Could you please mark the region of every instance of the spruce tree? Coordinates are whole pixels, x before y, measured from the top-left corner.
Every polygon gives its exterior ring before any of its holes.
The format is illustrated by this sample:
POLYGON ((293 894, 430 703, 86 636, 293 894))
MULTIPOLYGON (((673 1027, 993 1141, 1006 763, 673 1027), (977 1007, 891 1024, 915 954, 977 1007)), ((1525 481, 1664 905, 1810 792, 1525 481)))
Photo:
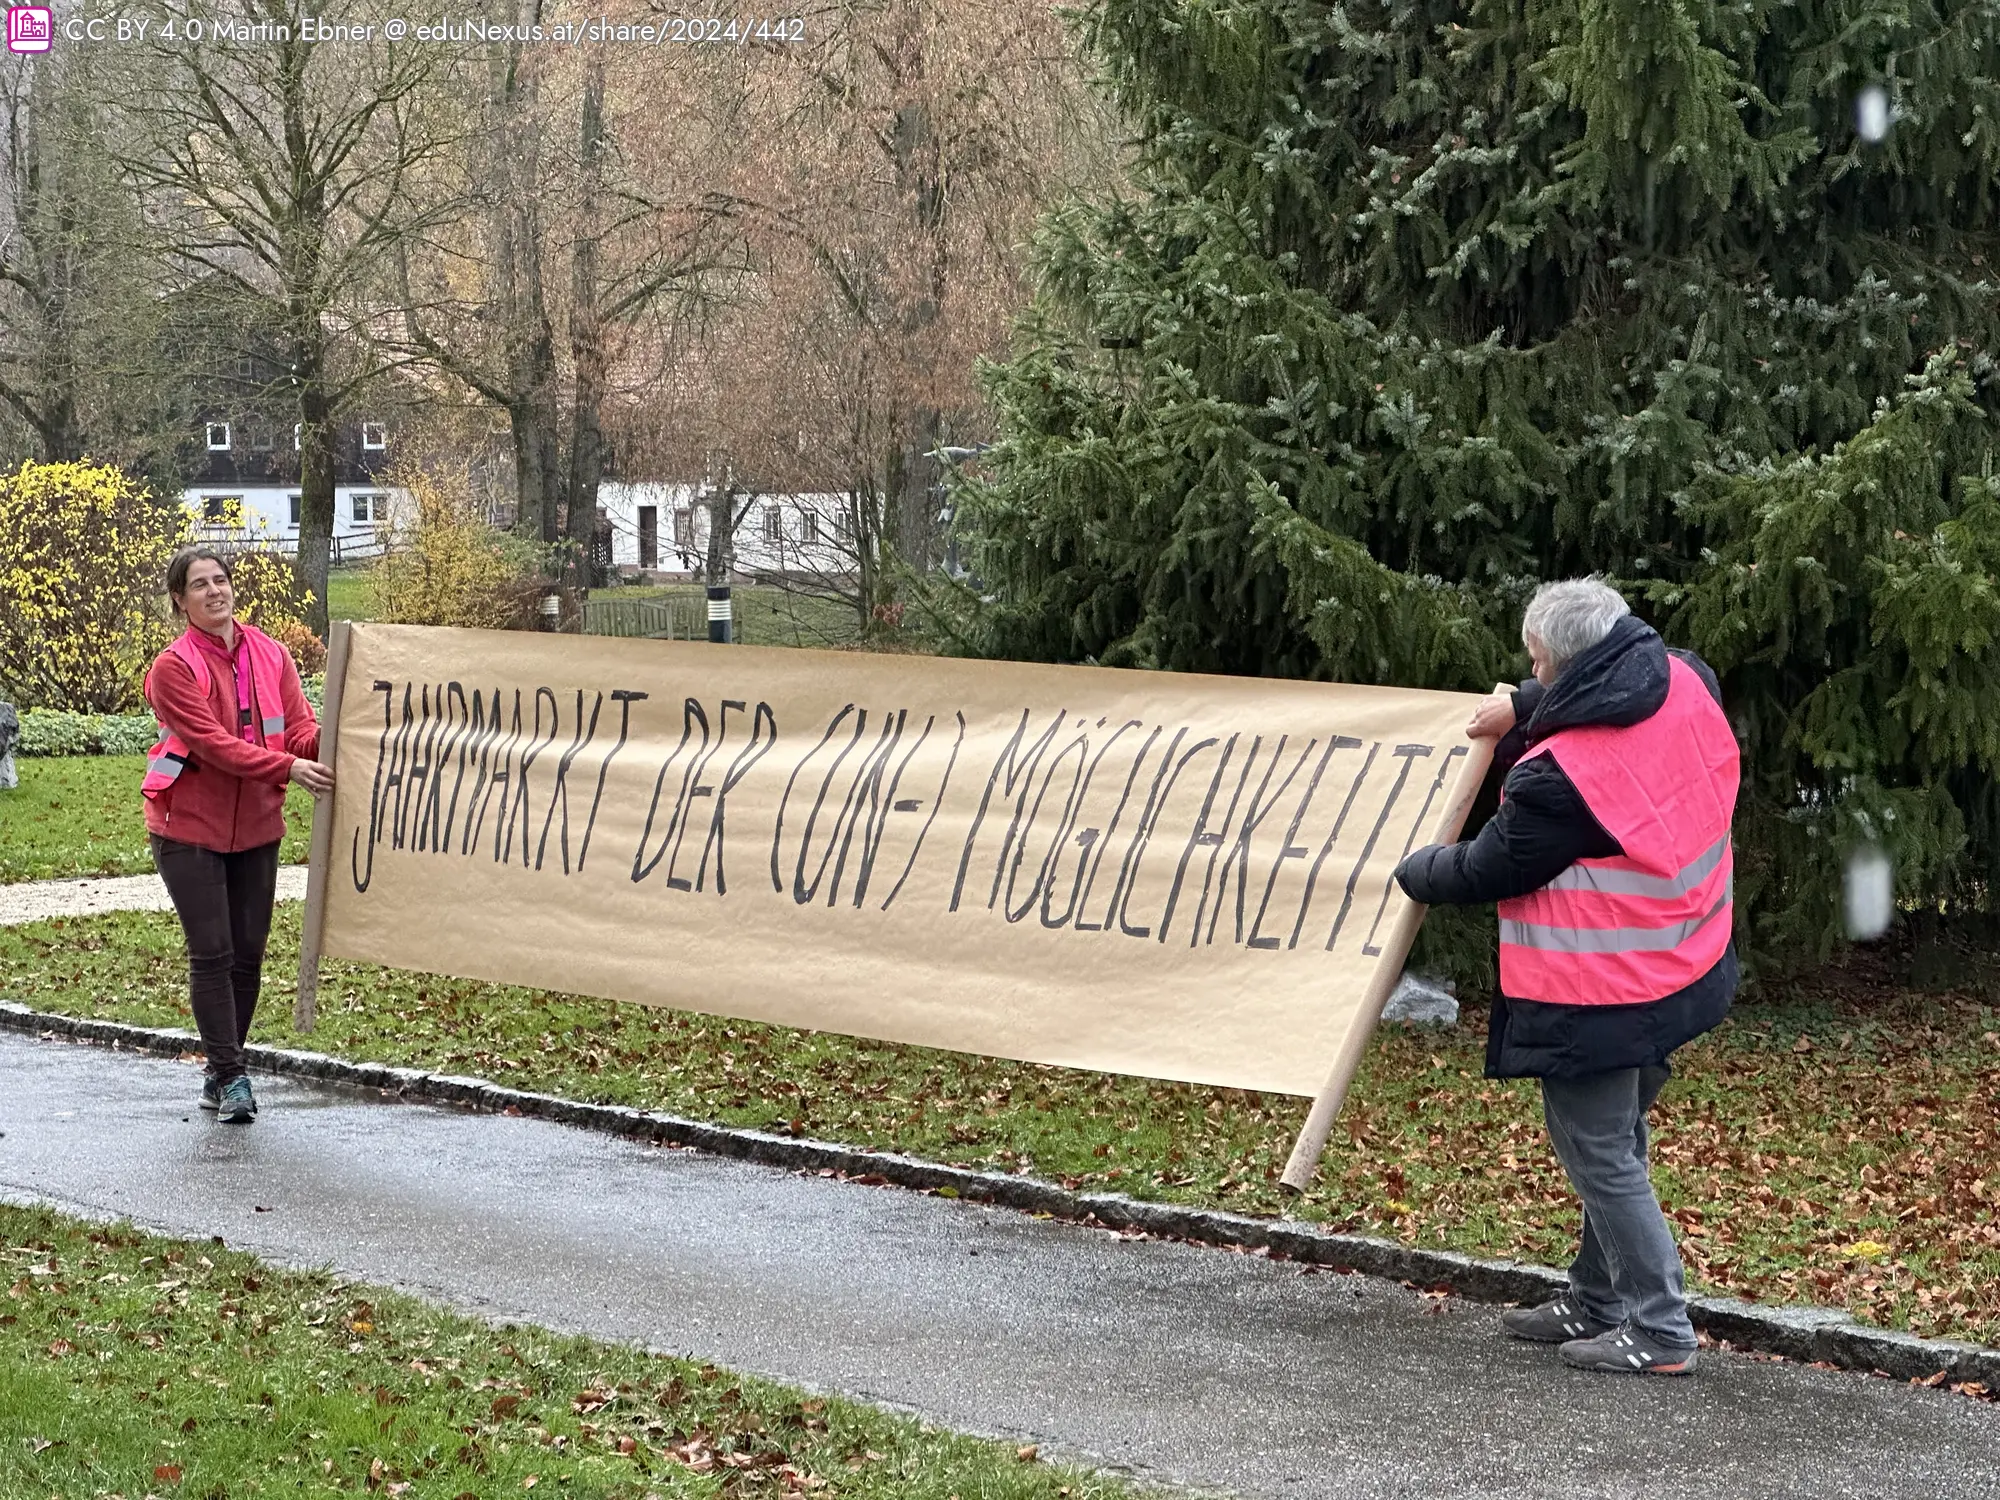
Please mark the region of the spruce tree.
POLYGON ((960 523, 984 598, 958 617, 969 649, 999 656, 1479 690, 1523 672, 1518 610, 1537 581, 1602 571, 1666 634, 1712 659, 1746 746, 1737 889, 1761 954, 1826 951, 1837 928, 1839 858, 1862 836, 1890 840, 1906 901, 1979 909, 2000 862, 2000 805, 1988 782, 1999 743, 2000 491, 1995 488, 1996 176, 2000 155, 2000 21, 1992 4, 1650 0, 1321 3, 1317 0, 1091 0, 1077 25, 1136 137, 1128 190, 1052 210, 1036 241, 1036 291, 1010 359, 985 371, 1000 430, 983 481, 960 487, 960 523), (1878 86, 1894 104, 1886 139, 1860 137, 1856 101, 1878 86))

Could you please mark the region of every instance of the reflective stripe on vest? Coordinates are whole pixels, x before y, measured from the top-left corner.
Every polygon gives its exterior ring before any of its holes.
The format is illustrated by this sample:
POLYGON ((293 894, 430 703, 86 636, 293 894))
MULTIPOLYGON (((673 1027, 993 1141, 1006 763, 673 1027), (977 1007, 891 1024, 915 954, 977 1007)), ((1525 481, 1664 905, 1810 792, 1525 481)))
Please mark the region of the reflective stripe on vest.
MULTIPOLYGON (((150 753, 141 791, 147 798, 158 798, 171 787, 192 759, 188 747, 161 723, 159 741, 150 753)), ((287 654, 284 647, 263 632, 239 622, 255 686, 281 697, 287 654)), ((202 650, 184 635, 169 644, 168 650, 189 667, 204 698, 212 694, 214 677, 202 650)), ((260 717, 261 732, 266 741, 284 733, 286 720, 281 707, 260 717)))
POLYGON ((177 754, 165 753, 148 759, 146 785, 152 787, 156 778, 161 782, 170 782, 178 778, 186 763, 186 757, 177 754))
POLYGON ((1500 922, 1502 943, 1567 953, 1651 952, 1675 949, 1695 936, 1707 923, 1732 905, 1733 880, 1704 914, 1662 927, 1563 927, 1504 919, 1500 922))
POLYGON ((1670 655, 1668 699, 1654 716, 1626 728, 1596 726, 1556 732, 1529 752, 1555 758, 1593 815, 1625 852, 1616 858, 1579 860, 1536 891, 1499 903, 1501 989, 1511 997, 1563 1004, 1628 1004, 1658 999, 1694 982, 1722 957, 1733 925, 1733 853, 1729 832, 1740 772, 1736 740, 1724 715, 1692 668, 1670 655))

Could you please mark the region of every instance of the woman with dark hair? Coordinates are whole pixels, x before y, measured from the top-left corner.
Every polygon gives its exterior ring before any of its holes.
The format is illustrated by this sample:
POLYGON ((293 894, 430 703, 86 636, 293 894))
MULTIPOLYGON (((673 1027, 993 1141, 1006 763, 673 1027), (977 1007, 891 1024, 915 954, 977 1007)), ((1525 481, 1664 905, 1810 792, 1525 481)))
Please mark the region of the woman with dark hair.
POLYGON ((161 726, 163 737, 150 756, 142 790, 154 859, 184 928, 189 953, 191 1007, 208 1061, 200 1105, 228 1123, 249 1123, 258 1110, 241 1057, 259 994, 262 962, 272 916, 286 785, 295 782, 316 795, 332 790, 333 772, 318 761, 319 728, 289 652, 269 636, 236 618, 231 568, 216 550, 190 546, 171 559, 166 580, 173 607, 188 627, 150 666, 143 691, 161 726))

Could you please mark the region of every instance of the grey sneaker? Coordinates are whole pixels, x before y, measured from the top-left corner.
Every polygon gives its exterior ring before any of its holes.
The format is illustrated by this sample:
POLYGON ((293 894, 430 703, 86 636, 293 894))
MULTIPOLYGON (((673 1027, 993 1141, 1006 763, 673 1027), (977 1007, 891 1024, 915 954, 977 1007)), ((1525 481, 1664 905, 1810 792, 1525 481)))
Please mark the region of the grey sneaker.
POLYGON ((221 1084, 218 1118, 222 1123, 251 1123, 256 1113, 256 1105, 248 1076, 239 1075, 221 1084))
POLYGON ((203 1082, 199 1102, 200 1109, 209 1112, 217 1112, 220 1106, 221 1094, 221 1086, 219 1080, 212 1075, 206 1075, 203 1082))
POLYGON ((1696 1368, 1697 1349, 1664 1345, 1629 1324, 1594 1338, 1573 1340, 1561 1346, 1560 1355, 1565 1363, 1575 1368, 1591 1371, 1683 1376, 1692 1374, 1696 1368))
POLYGON ((1537 1307, 1511 1309, 1502 1313, 1501 1322, 1506 1331, 1515 1337, 1536 1342, 1557 1344, 1572 1340, 1587 1339, 1613 1331, 1616 1326, 1587 1315, 1574 1300, 1566 1295, 1537 1307))

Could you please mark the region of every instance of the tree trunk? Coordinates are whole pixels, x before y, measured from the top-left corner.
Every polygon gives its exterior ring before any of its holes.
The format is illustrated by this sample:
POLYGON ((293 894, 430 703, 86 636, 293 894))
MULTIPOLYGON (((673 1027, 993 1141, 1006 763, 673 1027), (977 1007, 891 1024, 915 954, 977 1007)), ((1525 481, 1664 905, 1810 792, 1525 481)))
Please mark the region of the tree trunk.
POLYGON ((598 299, 599 247, 595 214, 602 189, 604 73, 603 53, 593 52, 586 72, 581 111, 579 152, 581 220, 573 249, 569 327, 573 373, 573 395, 566 535, 579 549, 572 567, 575 586, 580 594, 595 580, 589 554, 595 537, 598 492, 602 471, 601 407, 605 385, 603 331, 598 299))
POLYGON ((709 522, 705 568, 705 581, 710 587, 728 584, 733 571, 736 492, 731 481, 726 479, 711 491, 708 498, 709 522))
POLYGON ((293 344, 294 380, 298 406, 301 509, 295 569, 299 584, 311 594, 306 624, 324 639, 329 629, 327 593, 335 503, 335 484, 332 424, 325 380, 323 336, 316 317, 295 330, 293 344))
MULTIPOLYGON (((556 540, 561 477, 555 468, 557 444, 554 389, 557 377, 555 342, 542 288, 541 151, 537 73, 525 63, 522 43, 512 42, 489 52, 488 106, 493 115, 483 173, 493 186, 490 225, 495 247, 496 303, 506 350, 506 388, 516 464, 516 534, 544 544, 556 540)), ((529 28, 541 18, 541 0, 496 0, 500 18, 529 28)))

